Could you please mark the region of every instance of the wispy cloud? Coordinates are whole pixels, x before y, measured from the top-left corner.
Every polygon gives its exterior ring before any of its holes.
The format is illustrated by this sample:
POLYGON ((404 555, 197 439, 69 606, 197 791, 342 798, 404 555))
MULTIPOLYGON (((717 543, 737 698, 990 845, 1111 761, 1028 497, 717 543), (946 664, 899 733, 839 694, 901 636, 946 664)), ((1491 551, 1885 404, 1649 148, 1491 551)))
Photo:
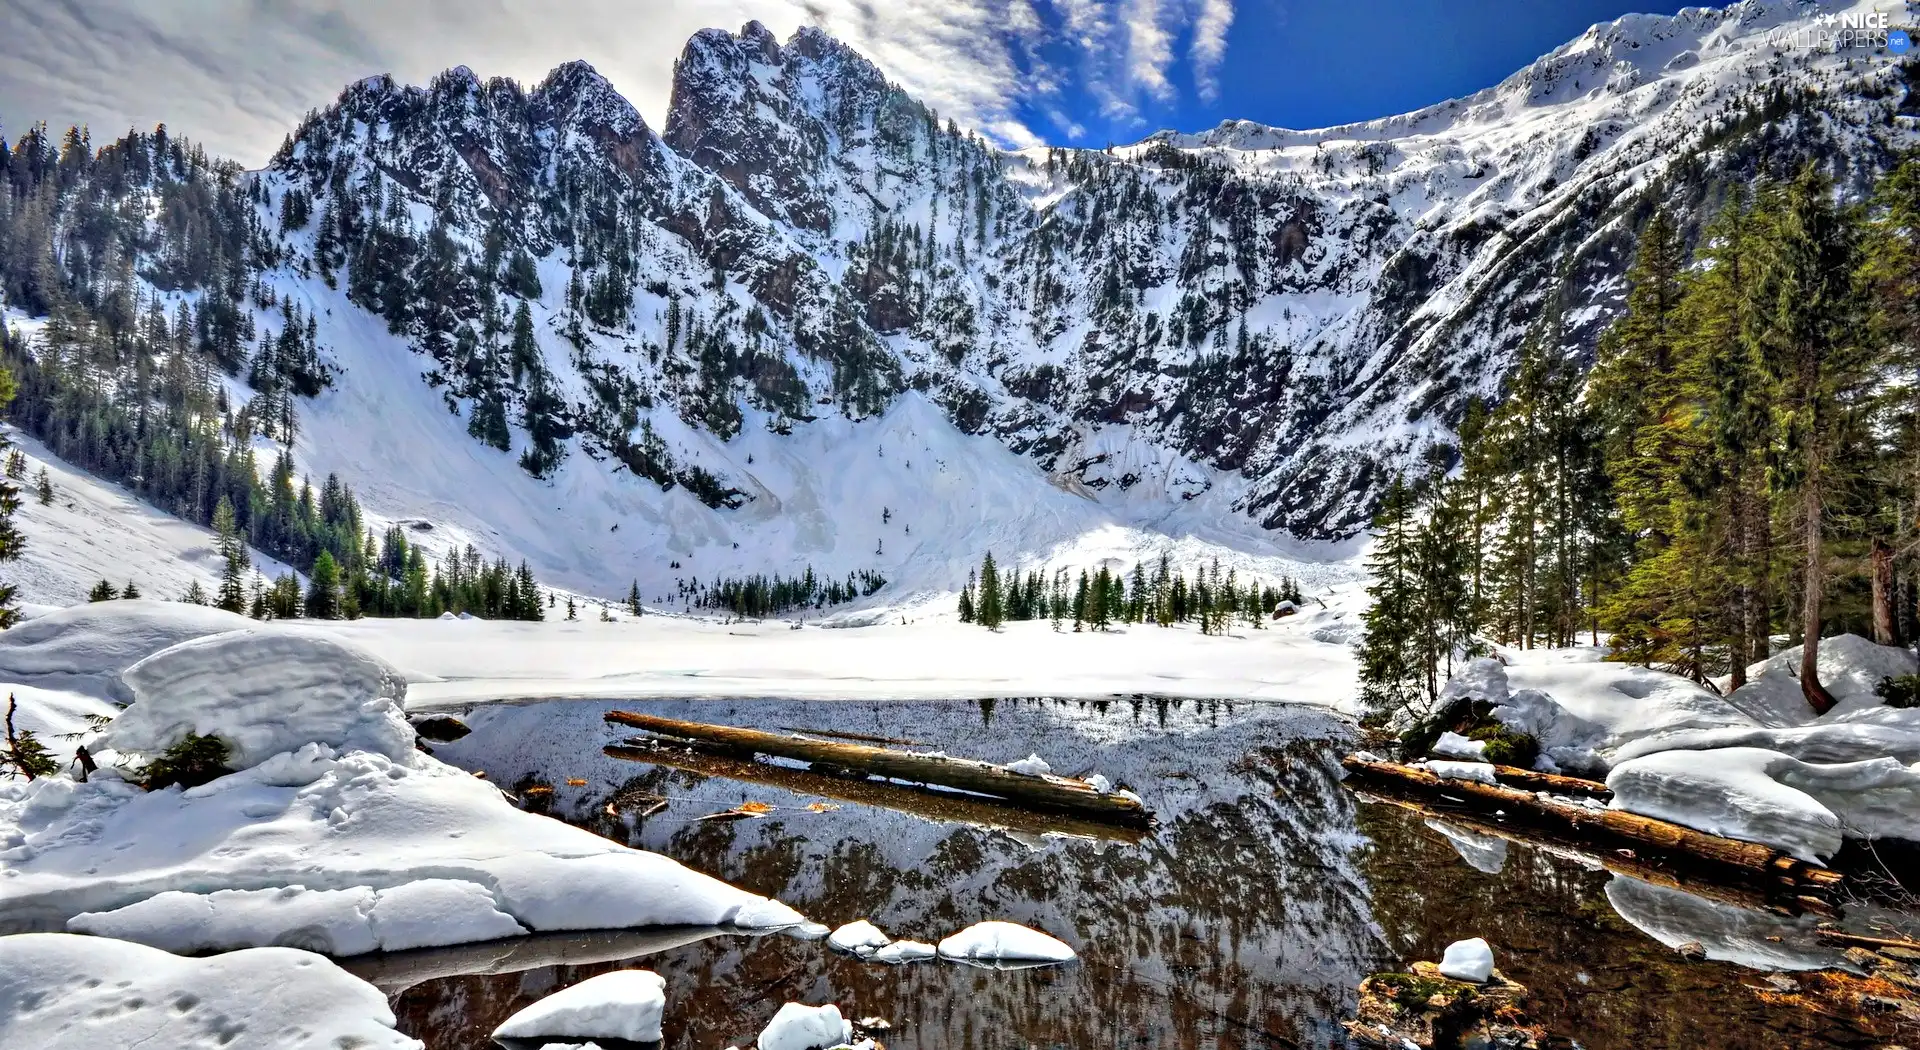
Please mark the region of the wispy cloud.
POLYGON ((246 163, 261 163, 303 111, 327 103, 346 82, 384 72, 413 83, 460 63, 480 73, 535 81, 560 62, 582 57, 604 72, 656 128, 664 119, 680 45, 694 30, 758 19, 782 37, 801 24, 819 25, 868 56, 902 86, 942 112, 1006 145, 1034 145, 1044 138, 1028 122, 1039 119, 1049 134, 1076 134, 1073 112, 1097 111, 1116 119, 1135 119, 1144 104, 1172 99, 1176 48, 1186 37, 1197 91, 1210 92, 1233 14, 1230 0, 650 0, 641 13, 630 0, 0 0, 0 120, 11 137, 33 119, 90 124, 98 138, 162 122, 246 163))
POLYGON ((1190 53, 1196 89, 1202 99, 1210 102, 1218 99, 1219 89, 1217 74, 1226 52, 1227 36, 1235 15, 1232 0, 1197 0, 1198 11, 1193 24, 1190 53))

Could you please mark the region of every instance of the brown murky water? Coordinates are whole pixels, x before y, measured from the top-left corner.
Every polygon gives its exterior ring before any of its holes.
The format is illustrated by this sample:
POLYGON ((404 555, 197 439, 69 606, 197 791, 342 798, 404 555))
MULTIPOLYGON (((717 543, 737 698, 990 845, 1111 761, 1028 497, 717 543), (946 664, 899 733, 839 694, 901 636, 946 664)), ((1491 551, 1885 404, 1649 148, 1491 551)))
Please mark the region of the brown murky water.
POLYGON ((747 1045, 784 1001, 836 1002, 853 1018, 885 1018, 892 1049, 1337 1047, 1362 976, 1440 954, 1451 939, 1486 936, 1504 972, 1533 989, 1547 1025, 1591 1050, 1880 1046, 1839 1022, 1768 1002, 1766 974, 1720 962, 1687 962, 1618 913, 1609 896, 1644 925, 1670 930, 1700 923, 1709 944, 1734 917, 1657 897, 1544 851, 1460 849, 1404 811, 1358 803, 1338 785, 1337 755, 1348 730, 1313 709, 1206 702, 1001 700, 997 702, 817 703, 758 701, 571 703, 484 707, 467 714, 474 734, 437 752, 504 785, 552 784, 554 793, 527 796, 555 815, 785 902, 827 926, 867 917, 891 935, 932 942, 977 920, 1008 919, 1046 930, 1076 946, 1081 961, 1062 967, 1000 973, 935 962, 893 967, 841 957, 817 941, 699 930, 544 937, 520 945, 347 961, 391 993, 402 1027, 437 1050, 491 1047, 487 1033, 518 1008, 592 974, 631 965, 657 970, 667 981, 666 1047, 708 1050, 747 1045), (1137 843, 1009 832, 855 804, 811 813, 818 796, 606 757, 600 747, 619 738, 599 717, 609 706, 742 726, 828 728, 912 739, 959 754, 1006 761, 1037 751, 1063 773, 1100 772, 1143 795, 1161 823, 1137 843), (646 819, 606 816, 607 800, 622 793, 667 796, 668 808, 646 819), (753 800, 776 807, 768 817, 726 822, 696 819, 753 800))

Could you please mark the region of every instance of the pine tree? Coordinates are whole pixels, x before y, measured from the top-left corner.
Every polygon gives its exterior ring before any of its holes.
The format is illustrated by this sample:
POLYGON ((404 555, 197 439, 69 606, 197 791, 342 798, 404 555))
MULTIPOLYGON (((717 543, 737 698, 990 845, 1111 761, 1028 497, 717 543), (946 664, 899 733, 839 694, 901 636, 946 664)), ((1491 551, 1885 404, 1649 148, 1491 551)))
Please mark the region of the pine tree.
POLYGON ((209 605, 209 599, 205 590, 198 580, 190 582, 189 587, 180 600, 184 603, 199 605, 209 605))
POLYGON ((322 551, 315 559, 304 604, 304 616, 314 619, 338 619, 342 616, 341 571, 331 552, 322 551))
POLYGON ((1414 497, 1401 478, 1396 478, 1385 494, 1374 522, 1374 538, 1367 566, 1373 581, 1367 590, 1374 603, 1363 616, 1364 634, 1359 658, 1362 701, 1369 720, 1378 724, 1415 709, 1425 691, 1415 652, 1418 610, 1416 582, 1417 534, 1414 497))
POLYGON ((577 621, 577 608, 573 596, 570 594, 567 599, 566 604, 566 614, 565 619, 568 621, 577 621))
POLYGON ((214 514, 213 525, 217 538, 217 549, 222 561, 222 574, 214 604, 221 609, 238 614, 247 612, 245 581, 251 570, 251 562, 245 543, 239 536, 231 503, 224 494, 219 500, 214 514))
POLYGON ((631 583, 627 603, 629 613, 636 618, 643 615, 642 603, 636 580, 631 583))
POLYGON ((120 597, 119 593, 108 580, 102 579, 89 591, 88 602, 96 602, 111 601, 120 597))
POLYGON ((980 571, 979 582, 979 595, 975 614, 978 622, 989 630, 997 630, 1005 621, 1005 608, 1002 592, 1002 581, 991 551, 985 555, 980 571))
MULTIPOLYGON (((11 437, 0 431, 0 449, 8 449, 8 480, 0 480, 0 563, 18 560, 24 551, 26 541, 13 520, 21 505, 19 488, 11 482, 17 476, 11 469, 16 457, 20 457, 20 473, 24 474, 24 459, 17 449, 11 449, 11 437)), ((19 614, 14 583, 0 583, 0 631, 17 624, 19 614)), ((4 409, 14 398, 17 388, 12 372, 0 366, 0 409, 4 409)))
POLYGON ((122 590, 121 594, 121 598, 125 600, 134 600, 140 598, 141 594, 137 588, 134 582, 130 579, 122 590))
POLYGON ((43 506, 52 504, 55 494, 48 471, 44 467, 37 473, 36 484, 36 491, 38 502, 43 506))
POLYGON ((962 623, 974 623, 977 617, 976 603, 974 596, 977 576, 974 571, 970 569, 967 582, 960 594, 958 606, 958 614, 962 623))

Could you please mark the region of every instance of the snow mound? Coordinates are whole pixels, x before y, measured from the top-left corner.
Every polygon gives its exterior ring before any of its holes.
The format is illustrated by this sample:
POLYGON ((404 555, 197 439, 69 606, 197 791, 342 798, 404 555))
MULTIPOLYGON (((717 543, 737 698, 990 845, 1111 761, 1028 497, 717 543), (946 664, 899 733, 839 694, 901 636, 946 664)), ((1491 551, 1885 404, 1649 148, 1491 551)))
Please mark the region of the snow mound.
POLYGON ((1014 923, 1002 921, 985 921, 969 927, 942 940, 936 948, 939 958, 987 966, 1004 963, 1017 964, 1050 964, 1071 961, 1077 956, 1071 947, 1052 936, 1014 923))
POLYGON ((1491 977, 1494 967, 1494 958, 1489 944, 1482 938, 1473 938, 1452 943, 1446 949, 1437 970, 1444 976, 1455 980, 1476 983, 1484 983, 1491 977))
POLYGON ((423 1044, 394 1031, 395 1018, 382 992, 317 955, 288 948, 258 948, 202 959, 183 958, 137 944, 64 934, 24 934, 0 938, 0 1045, 11 1047, 174 1047, 395 1048, 420 1048, 423 1044))
POLYGON ((510 916, 498 910, 491 892, 474 882, 446 879, 424 879, 377 891, 365 886, 342 890, 310 890, 298 885, 258 890, 222 890, 207 894, 168 891, 119 909, 78 914, 66 923, 69 931, 130 940, 182 954, 230 950, 256 944, 260 929, 286 930, 274 943, 342 957, 377 951, 395 951, 517 936, 528 932, 510 916))
POLYGON ((891 944, 891 938, 863 918, 844 925, 833 931, 826 940, 830 948, 865 958, 872 956, 879 949, 891 944))
MULTIPOLYGON (((1819 720, 1824 723, 1885 705, 1875 690, 1883 678, 1914 674, 1917 670, 1913 653, 1902 648, 1881 646, 1857 635, 1845 634, 1821 640, 1819 648, 1820 680, 1836 700, 1836 706, 1819 720)), ((1798 646, 1779 652, 1750 670, 1750 682, 1728 696, 1728 702, 1764 726, 1796 726, 1814 721, 1813 714, 1803 695, 1799 674, 1803 648, 1798 646)))
POLYGON ((937 949, 934 945, 908 940, 900 940, 891 942, 875 951, 872 956, 873 961, 889 964, 901 964, 927 960, 937 957, 937 949))
POLYGON ((853 1037, 852 1023, 842 1016, 837 1006, 832 1004, 815 1007, 789 1002, 782 1006, 758 1037, 757 1050, 821 1050, 848 1043, 853 1037))
POLYGON ((665 980, 648 970, 622 970, 601 974, 546 997, 512 1015, 492 1032, 494 1040, 555 1038, 615 1039, 648 1043, 662 1039, 661 1022, 665 1007, 665 980))
POLYGON ((1726 837, 1768 844, 1816 864, 1839 850, 1844 834, 1920 838, 1920 767, 1910 767, 1890 758, 1835 764, 1810 763, 1776 751, 1744 746, 1704 751, 1665 751, 1623 762, 1608 776, 1607 785, 1615 792, 1611 807, 1670 821, 1726 837))
POLYGON ((254 621, 230 612, 192 604, 149 600, 118 600, 73 606, 32 619, 0 633, 0 681, 73 691, 121 702, 131 702, 135 695, 121 682, 121 672, 156 652, 192 639, 254 626, 254 621))
POLYGON ((1492 764, 1484 762, 1436 761, 1428 761, 1417 764, 1443 780, 1471 781, 1498 786, 1498 781, 1492 764))
POLYGON ((1443 731, 1430 750, 1432 754, 1445 758, 1458 759, 1476 762, 1485 762, 1485 741, 1473 740, 1452 731, 1443 731))
POLYGON ((119 751, 155 755, 191 733, 218 736, 230 746, 230 766, 246 769, 274 755, 316 743, 400 759, 414 751, 414 733, 400 709, 407 689, 404 677, 385 661, 351 644, 326 636, 255 627, 185 641, 153 654, 127 669, 122 676, 137 702, 108 729, 103 742, 119 751))
POLYGON ((1085 783, 1101 794, 1109 794, 1112 790, 1112 782, 1102 774, 1094 773, 1085 778, 1085 783))
POLYGON ((1013 772, 1031 775, 1044 775, 1052 773, 1051 765, 1036 754, 1030 754, 1027 758, 1009 764, 1005 767, 1013 772))

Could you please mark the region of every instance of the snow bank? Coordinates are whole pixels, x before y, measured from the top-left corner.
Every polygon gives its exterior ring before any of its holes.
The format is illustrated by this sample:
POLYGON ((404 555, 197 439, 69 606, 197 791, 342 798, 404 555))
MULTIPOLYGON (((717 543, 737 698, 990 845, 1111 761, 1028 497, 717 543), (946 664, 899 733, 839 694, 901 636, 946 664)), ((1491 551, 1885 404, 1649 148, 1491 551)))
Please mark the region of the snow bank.
POLYGON ((116 910, 76 914, 67 924, 69 931, 134 940, 177 953, 221 951, 258 944, 259 930, 287 930, 274 943, 339 956, 440 946, 518 936, 528 931, 498 908, 491 892, 474 882, 450 879, 422 879, 379 891, 363 886, 340 890, 309 890, 299 885, 259 890, 222 890, 208 894, 168 891, 116 910))
POLYGON ((183 958, 133 943, 62 934, 26 934, 0 938, 0 1045, 11 1047, 70 1048, 227 1046, 304 1048, 419 1048, 422 1044, 394 1031, 395 1018, 382 992, 317 955, 287 948, 259 948, 202 959, 183 958))
POLYGON ((978 923, 942 940, 937 947, 938 956, 945 959, 989 966, 1002 963, 1021 964, 1050 964, 1071 961, 1077 956, 1071 947, 1052 936, 1014 923, 1002 921, 986 921, 978 923))
POLYGON ((494 1040, 555 1038, 616 1039, 638 1042, 658 1041, 662 1038, 661 1022, 665 1007, 665 980, 650 970, 622 970, 601 974, 546 997, 512 1015, 492 1032, 494 1040))
POLYGON ((866 959, 891 942, 890 938, 867 920, 862 919, 844 925, 833 931, 827 938, 828 947, 866 959))
POLYGON ((515 808, 493 786, 415 751, 397 760, 365 750, 341 754, 325 744, 311 744, 193 789, 144 792, 104 769, 88 784, 61 777, 0 783, 0 876, 10 911, 144 942, 203 948, 289 943, 314 945, 342 955, 397 946, 454 943, 531 931, 674 926, 784 927, 802 919, 780 903, 733 888, 658 855, 626 848, 584 830, 515 808))
POLYGON ((126 703, 135 698, 121 681, 121 672, 156 652, 195 638, 256 626, 255 622, 233 613, 193 604, 148 600, 124 600, 78 605, 29 620, 0 633, 0 681, 76 692, 126 703))
POLYGON ((852 1023, 843 1018, 837 1006, 832 1004, 815 1007, 789 1002, 782 1006, 758 1037, 757 1050, 820 1050, 845 1044, 853 1038, 852 1023))
POLYGON ((230 746, 229 766, 246 769, 274 755, 315 743, 399 759, 413 751, 414 734, 401 709, 407 687, 403 676, 387 663, 356 646, 325 636, 289 633, 270 628, 252 627, 179 643, 143 659, 122 675, 137 702, 106 731, 102 742, 118 751, 153 756, 192 733, 218 736, 230 746))
POLYGON ((1456 980, 1483 984, 1491 977, 1494 967, 1494 958, 1489 944, 1482 938, 1473 938, 1452 943, 1446 949, 1437 970, 1444 976, 1456 980))
POLYGON ((1839 850, 1844 834, 1920 839, 1920 767, 1908 767, 1890 758, 1835 764, 1808 763, 1781 752, 1738 746, 1707 751, 1665 751, 1616 765, 1607 782, 1615 794, 1611 807, 1671 821, 1727 837, 1770 844, 1815 864, 1839 850))
MULTIPOLYGON (((1836 700, 1836 706, 1819 720, 1833 721, 1855 713, 1885 707, 1875 690, 1883 678, 1913 674, 1919 671, 1912 652, 1901 648, 1881 646, 1857 635, 1847 634, 1821 640, 1819 650, 1821 682, 1836 700)), ((1794 726, 1815 720, 1803 694, 1798 671, 1804 647, 1797 646, 1780 652, 1749 669, 1749 683, 1728 696, 1728 702, 1762 726, 1794 726)))

